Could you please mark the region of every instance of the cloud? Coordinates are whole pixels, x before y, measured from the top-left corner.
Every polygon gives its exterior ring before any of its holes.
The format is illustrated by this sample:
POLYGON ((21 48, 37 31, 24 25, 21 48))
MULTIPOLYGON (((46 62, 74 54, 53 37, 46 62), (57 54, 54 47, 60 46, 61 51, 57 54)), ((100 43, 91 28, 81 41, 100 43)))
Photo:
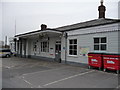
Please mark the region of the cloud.
MULTIPOLYGON (((100 2, 100 0, 88 0, 90 1, 86 0, 0 0, 3 2, 100 2)), ((118 2, 120 0, 104 0, 104 2, 118 2)))

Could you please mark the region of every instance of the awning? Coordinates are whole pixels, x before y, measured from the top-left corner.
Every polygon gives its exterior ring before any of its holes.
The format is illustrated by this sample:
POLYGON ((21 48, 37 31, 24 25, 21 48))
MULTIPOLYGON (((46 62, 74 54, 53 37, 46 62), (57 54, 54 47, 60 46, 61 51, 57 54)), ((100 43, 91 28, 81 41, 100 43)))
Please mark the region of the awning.
POLYGON ((32 36, 40 35, 41 36, 48 35, 49 37, 54 36, 58 36, 62 34, 62 32, 54 29, 48 29, 44 30, 39 30, 35 31, 22 34, 17 35, 14 37, 21 38, 26 38, 32 36))

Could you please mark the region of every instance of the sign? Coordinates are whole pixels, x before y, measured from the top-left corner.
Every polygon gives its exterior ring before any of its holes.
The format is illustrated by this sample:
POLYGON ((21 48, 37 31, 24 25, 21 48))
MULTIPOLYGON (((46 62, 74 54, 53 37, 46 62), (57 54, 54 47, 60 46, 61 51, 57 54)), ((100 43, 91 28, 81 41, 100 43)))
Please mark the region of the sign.
POLYGON ((80 56, 88 56, 89 48, 90 47, 85 46, 84 47, 80 47, 80 56))
POLYGON ((95 59, 91 59, 91 61, 97 62, 99 61, 95 59))
POLYGON ((63 47, 64 50, 67 48, 63 47))
POLYGON ((107 60, 107 63, 110 64, 115 64, 115 62, 107 60))
POLYGON ((54 49, 52 48, 50 48, 50 55, 52 55, 53 57, 54 53, 54 49))

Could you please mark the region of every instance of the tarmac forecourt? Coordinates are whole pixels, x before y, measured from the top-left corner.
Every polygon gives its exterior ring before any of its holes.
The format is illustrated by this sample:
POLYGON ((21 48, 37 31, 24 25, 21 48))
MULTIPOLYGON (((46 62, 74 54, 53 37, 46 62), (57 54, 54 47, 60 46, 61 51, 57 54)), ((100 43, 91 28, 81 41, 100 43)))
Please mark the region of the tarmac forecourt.
POLYGON ((100 71, 96 69, 89 69, 73 65, 67 65, 54 62, 45 61, 41 60, 28 59, 22 58, 13 57, 8 59, 4 58, 3 61, 3 71, 4 79, 3 84, 3 88, 41 88, 118 88, 118 75, 113 72, 106 72, 100 71), (10 72, 10 74, 9 79, 7 74, 9 74, 8 72, 10 72), (11 82, 11 84, 13 85, 9 86, 11 82), (7 68, 8 67, 10 68, 7 68))

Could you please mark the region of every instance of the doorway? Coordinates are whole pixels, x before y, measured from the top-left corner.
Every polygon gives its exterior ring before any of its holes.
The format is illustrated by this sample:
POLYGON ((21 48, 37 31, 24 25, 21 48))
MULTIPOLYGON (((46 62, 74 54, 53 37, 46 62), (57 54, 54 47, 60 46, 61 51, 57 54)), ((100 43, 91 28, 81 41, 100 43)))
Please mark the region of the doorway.
POLYGON ((55 61, 62 63, 61 62, 61 41, 56 41, 55 46, 55 61))

